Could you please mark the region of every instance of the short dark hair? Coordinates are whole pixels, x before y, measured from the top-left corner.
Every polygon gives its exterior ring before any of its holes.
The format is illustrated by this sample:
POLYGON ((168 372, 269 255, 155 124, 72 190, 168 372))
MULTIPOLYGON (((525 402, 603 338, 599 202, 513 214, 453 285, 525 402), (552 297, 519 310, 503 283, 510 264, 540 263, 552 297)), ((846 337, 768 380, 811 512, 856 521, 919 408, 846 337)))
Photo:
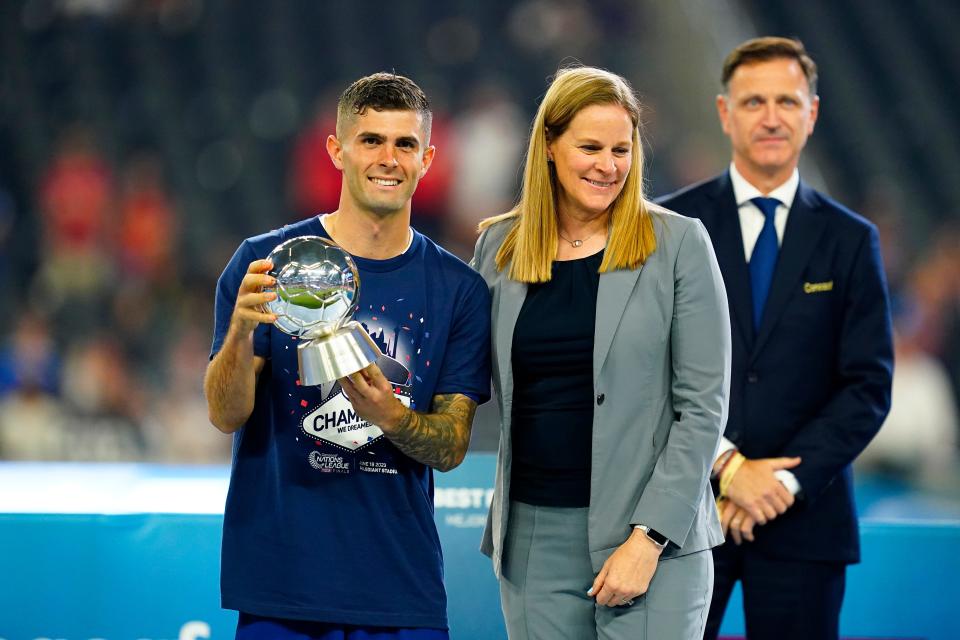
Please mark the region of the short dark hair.
POLYGON ((369 107, 377 111, 410 110, 418 112, 422 118, 425 143, 429 141, 432 119, 429 101, 419 86, 407 77, 390 73, 380 72, 361 78, 350 85, 342 94, 338 102, 337 119, 337 136, 341 137, 344 124, 357 115, 363 115, 369 107))
POLYGON ((767 61, 784 58, 796 60, 800 66, 807 80, 811 95, 816 95, 817 83, 817 66, 805 49, 803 44, 799 39, 768 36, 749 40, 736 47, 726 58, 723 64, 722 75, 722 84, 725 92, 729 89, 729 81, 736 69, 741 65, 767 61))

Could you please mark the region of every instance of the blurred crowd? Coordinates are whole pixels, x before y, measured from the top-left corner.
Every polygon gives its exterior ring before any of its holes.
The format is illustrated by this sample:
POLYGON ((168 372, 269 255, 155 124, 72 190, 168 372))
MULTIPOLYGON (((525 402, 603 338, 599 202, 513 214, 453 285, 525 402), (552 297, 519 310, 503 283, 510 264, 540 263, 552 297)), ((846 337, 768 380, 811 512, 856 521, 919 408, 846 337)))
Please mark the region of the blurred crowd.
MULTIPOLYGON (((206 408, 199 391, 206 359, 210 293, 182 279, 178 266, 181 215, 164 181, 162 162, 148 150, 139 150, 118 169, 105 160, 91 131, 79 125, 67 129, 38 179, 36 192, 22 215, 35 216, 39 229, 33 249, 35 269, 10 275, 11 306, 0 354, 0 452, 5 459, 50 460, 157 460, 187 462, 224 461, 230 444, 205 425, 206 408)), ((5 247, 25 239, 6 237, 5 247)))
MULTIPOLYGON (((0 460, 141 460, 186 463, 228 462, 232 440, 209 425, 201 387, 211 338, 213 291, 219 271, 243 236, 337 207, 340 176, 325 153, 325 138, 334 131, 336 97, 344 81, 332 78, 312 94, 313 108, 291 106, 291 94, 266 92, 252 102, 250 117, 232 142, 214 142, 202 147, 190 171, 192 188, 185 188, 183 159, 149 135, 117 142, 123 132, 85 117, 61 121, 19 190, 0 162, 0 281, 8 295, 8 310, 0 322, 0 460), (261 180, 280 207, 251 221, 233 203, 245 199, 245 180, 261 180), (265 162, 263 175, 248 176, 239 164, 245 136, 258 137, 280 163, 265 162), (215 205, 199 206, 198 191, 210 195, 215 205)), ((516 197, 528 126, 547 75, 562 60, 561 51, 582 51, 627 27, 609 1, 593 16, 579 0, 560 3, 562 11, 548 10, 546 2, 527 0, 508 10, 505 30, 516 58, 507 62, 530 79, 524 94, 510 75, 487 72, 442 83, 429 73, 409 72, 436 98, 432 142, 438 149, 435 163, 414 197, 414 226, 464 258, 471 256, 479 219, 508 210, 516 197)), ((896 356, 893 409, 879 436, 860 459, 860 468, 937 486, 957 487, 960 381, 960 211, 921 228, 908 218, 909 207, 879 188, 860 202, 859 210, 879 225, 895 312, 896 356)), ((659 105, 653 91, 640 91, 647 108, 650 195, 658 195, 726 168, 727 148, 671 122, 674 110, 659 105)), ((425 46, 450 65, 479 56, 471 24, 450 18, 431 30, 425 46)), ((172 28, 183 30, 202 18, 201 2, 155 2, 172 28)), ((67 3, 63 5, 112 10, 129 3, 67 3)), ((21 20, 49 19, 29 13, 29 1, 21 20)), ((715 120, 699 123, 717 136, 715 120)), ((187 126, 199 108, 185 108, 187 126)))
POLYGON ((960 220, 949 220, 926 234, 919 250, 909 251, 910 222, 900 208, 891 208, 889 198, 864 202, 864 211, 878 224, 892 300, 895 352, 892 407, 880 432, 856 462, 860 470, 908 480, 919 485, 960 495, 960 474, 958 470, 958 442, 960 435, 958 404, 960 397, 960 220))

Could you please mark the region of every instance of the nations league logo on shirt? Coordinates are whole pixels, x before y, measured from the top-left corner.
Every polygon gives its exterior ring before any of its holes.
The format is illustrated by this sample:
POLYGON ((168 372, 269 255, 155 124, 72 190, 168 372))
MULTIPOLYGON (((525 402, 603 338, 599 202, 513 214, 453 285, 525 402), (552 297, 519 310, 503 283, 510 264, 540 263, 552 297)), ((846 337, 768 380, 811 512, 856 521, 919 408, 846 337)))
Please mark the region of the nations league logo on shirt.
POLYGON ((325 473, 329 473, 333 472, 340 473, 350 473, 350 463, 340 456, 332 453, 323 453, 316 451, 312 451, 308 458, 309 463, 311 467, 325 473))

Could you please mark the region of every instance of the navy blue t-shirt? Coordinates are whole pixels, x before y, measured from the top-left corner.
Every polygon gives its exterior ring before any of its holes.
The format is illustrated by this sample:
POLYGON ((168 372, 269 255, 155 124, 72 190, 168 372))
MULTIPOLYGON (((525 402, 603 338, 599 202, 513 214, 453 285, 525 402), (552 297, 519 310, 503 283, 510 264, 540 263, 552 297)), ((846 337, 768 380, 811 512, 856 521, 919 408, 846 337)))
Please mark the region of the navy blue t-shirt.
MULTIPOLYGON (((357 417, 339 387, 302 387, 298 381, 297 340, 271 325, 260 325, 254 332, 254 352, 267 360, 257 382, 255 407, 247 423, 235 434, 233 463, 224 519, 221 580, 222 606, 262 616, 378 626, 447 628, 441 549, 434 521, 432 469, 402 454, 380 431, 357 417)), ((361 322, 385 355, 378 363, 403 403, 427 413, 436 394, 460 393, 485 401, 489 398, 490 352, 490 295, 482 278, 461 261, 416 231, 411 247, 398 257, 380 261, 354 257, 360 274, 359 307, 354 319, 361 322)), ((217 286, 215 331, 211 357, 219 351, 227 332, 240 282, 251 261, 266 257, 278 243, 303 235, 328 236, 316 217, 244 241, 222 274, 217 286)))

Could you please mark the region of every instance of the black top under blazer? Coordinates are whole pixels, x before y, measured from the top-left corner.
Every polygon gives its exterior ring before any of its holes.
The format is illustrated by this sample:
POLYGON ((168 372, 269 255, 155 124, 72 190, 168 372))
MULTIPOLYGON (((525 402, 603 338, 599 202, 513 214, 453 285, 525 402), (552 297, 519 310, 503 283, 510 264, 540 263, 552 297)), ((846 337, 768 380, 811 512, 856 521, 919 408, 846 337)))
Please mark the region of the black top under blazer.
POLYGON ((801 499, 783 515, 753 531, 757 540, 750 547, 775 558, 846 563, 858 563, 860 555, 857 517, 853 494, 851 463, 878 431, 890 407, 893 355, 889 301, 875 225, 801 182, 787 221, 772 285, 759 330, 754 334, 751 312, 751 288, 736 200, 728 172, 717 177, 657 200, 665 207, 701 220, 710 234, 725 283, 731 311, 733 355, 729 419, 724 434, 749 458, 800 456, 803 462, 792 470, 802 488, 801 499))

